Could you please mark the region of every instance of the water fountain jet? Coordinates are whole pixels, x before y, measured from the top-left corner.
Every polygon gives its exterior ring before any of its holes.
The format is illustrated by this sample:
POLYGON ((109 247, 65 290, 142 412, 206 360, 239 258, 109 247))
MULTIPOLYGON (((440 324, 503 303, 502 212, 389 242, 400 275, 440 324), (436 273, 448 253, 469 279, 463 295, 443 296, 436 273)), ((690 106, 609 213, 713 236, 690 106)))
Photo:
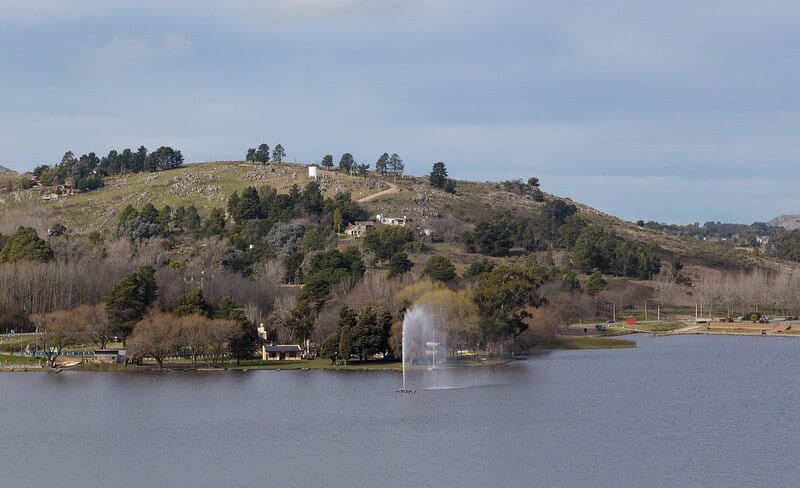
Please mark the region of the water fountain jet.
POLYGON ((408 373, 412 371, 426 370, 431 371, 437 369, 444 359, 442 351, 446 350, 442 341, 445 334, 441 331, 437 331, 433 314, 424 307, 413 307, 405 311, 402 332, 403 388, 397 391, 403 393, 415 393, 417 390, 410 390, 407 385, 408 373))

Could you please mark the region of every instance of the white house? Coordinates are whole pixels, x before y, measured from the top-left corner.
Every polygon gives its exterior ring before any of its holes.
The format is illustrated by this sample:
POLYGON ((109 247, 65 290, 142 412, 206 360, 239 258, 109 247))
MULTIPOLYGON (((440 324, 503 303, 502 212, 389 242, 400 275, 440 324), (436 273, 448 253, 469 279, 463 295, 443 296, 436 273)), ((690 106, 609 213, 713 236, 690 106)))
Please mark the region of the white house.
POLYGON ((401 217, 390 217, 379 214, 375 216, 377 222, 383 225, 391 225, 400 226, 404 227, 409 225, 413 221, 405 216, 401 217))

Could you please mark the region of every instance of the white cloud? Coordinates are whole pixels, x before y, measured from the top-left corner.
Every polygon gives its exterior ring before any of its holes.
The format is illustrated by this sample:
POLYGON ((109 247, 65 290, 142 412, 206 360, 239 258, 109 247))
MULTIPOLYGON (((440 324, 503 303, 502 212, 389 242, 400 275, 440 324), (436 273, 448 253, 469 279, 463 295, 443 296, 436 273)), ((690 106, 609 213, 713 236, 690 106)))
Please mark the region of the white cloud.
POLYGON ((192 48, 191 42, 181 34, 171 34, 157 40, 130 37, 117 34, 107 44, 95 50, 84 53, 83 60, 86 65, 98 69, 106 69, 110 67, 121 67, 133 63, 153 61, 183 57, 191 54, 192 48))
POLYGON ((100 9, 105 2, 99 2, 96 0, 74 0, 70 1, 52 0, 37 0, 19 1, 12 0, 8 1, 0 1, 0 22, 35 21, 45 21, 56 18, 78 18, 89 12, 96 7, 100 9))
POLYGON ((271 18, 280 18, 301 20, 313 18, 322 18, 334 15, 377 15, 400 12, 417 2, 410 0, 267 0, 248 0, 248 11, 253 14, 271 18))

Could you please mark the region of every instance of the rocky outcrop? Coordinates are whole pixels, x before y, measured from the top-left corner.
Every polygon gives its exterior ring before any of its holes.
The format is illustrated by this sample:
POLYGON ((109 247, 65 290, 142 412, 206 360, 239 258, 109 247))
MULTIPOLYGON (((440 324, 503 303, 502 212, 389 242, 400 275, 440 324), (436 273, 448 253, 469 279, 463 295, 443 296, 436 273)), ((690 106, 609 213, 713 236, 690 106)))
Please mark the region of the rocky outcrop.
POLYGON ((800 229, 800 215, 781 215, 767 222, 768 225, 778 227, 782 227, 787 230, 791 230, 800 229))

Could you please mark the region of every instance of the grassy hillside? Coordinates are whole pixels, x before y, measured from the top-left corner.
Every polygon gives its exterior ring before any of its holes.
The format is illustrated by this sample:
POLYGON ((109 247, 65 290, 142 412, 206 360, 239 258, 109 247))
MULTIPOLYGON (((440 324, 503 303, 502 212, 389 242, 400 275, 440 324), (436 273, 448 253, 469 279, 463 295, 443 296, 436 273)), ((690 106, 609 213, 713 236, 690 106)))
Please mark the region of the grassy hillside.
MULTIPOLYGON (((9 233, 20 225, 32 226, 42 234, 57 221, 79 235, 95 231, 108 234, 114 229, 121 211, 129 204, 139 208, 149 202, 158 207, 195 205, 204 217, 215 207, 225 208, 229 195, 246 187, 269 185, 285 194, 295 183, 301 188, 309 181, 306 164, 279 164, 257 165, 229 161, 186 165, 182 168, 154 173, 143 173, 107 178, 105 187, 95 191, 47 200, 48 189, 36 188, 28 190, 0 191, 0 210, 4 217, 0 223, 0 232, 9 233)), ((362 203, 373 215, 380 213, 393 216, 408 216, 421 229, 430 229, 439 235, 456 236, 498 211, 510 210, 522 216, 535 211, 555 197, 546 194, 544 203, 505 191, 500 183, 459 181, 455 195, 429 187, 427 177, 383 177, 371 172, 367 178, 340 174, 334 171, 320 171, 319 182, 326 196, 348 190, 356 200, 395 186, 397 190, 362 203)), ((682 254, 687 265, 747 269, 759 267, 795 266, 790 264, 767 259, 748 251, 671 235, 616 218, 579 203, 567 200, 578 207, 580 214, 587 222, 597 224, 633 241, 656 244, 668 252, 682 254)), ((445 242, 432 244, 436 250, 452 256, 461 269, 478 257, 464 253, 460 245, 445 242)))
MULTIPOLYGON (((83 234, 93 231, 110 232, 116 224, 118 215, 129 204, 138 208, 150 202, 159 208, 168 205, 174 208, 181 205, 195 205, 201 215, 206 215, 215 207, 225 208, 229 195, 248 186, 271 185, 284 194, 296 183, 301 189, 308 181, 305 165, 285 164, 255 165, 238 162, 215 162, 213 163, 191 164, 181 168, 157 173, 143 173, 107 178, 105 187, 91 192, 44 200, 49 191, 37 188, 0 194, 0 209, 7 217, 3 222, 1 232, 8 232, 19 225, 32 225, 42 232, 54 222, 61 222, 76 233, 83 234)), ((320 183, 326 196, 341 191, 350 191, 355 199, 386 188, 383 182, 330 172, 323 172, 320 183)))

